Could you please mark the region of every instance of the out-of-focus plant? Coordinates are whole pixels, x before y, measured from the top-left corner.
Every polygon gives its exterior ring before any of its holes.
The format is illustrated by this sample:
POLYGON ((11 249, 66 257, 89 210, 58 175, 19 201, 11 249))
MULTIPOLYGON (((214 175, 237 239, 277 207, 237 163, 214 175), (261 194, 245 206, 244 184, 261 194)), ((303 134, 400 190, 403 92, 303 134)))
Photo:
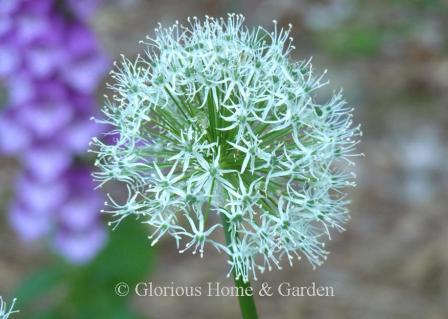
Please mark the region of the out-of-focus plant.
MULTIPOLYGON (((256 273, 281 267, 283 258, 291 264, 304 255, 313 266, 321 265, 328 253, 323 246, 332 229, 341 231, 349 217, 345 189, 354 186, 351 157, 356 156, 355 149, 361 134, 360 127, 352 125, 352 108, 347 106, 340 92, 335 93, 327 103, 319 103, 316 98, 320 88, 326 84, 322 75, 315 75, 309 61, 292 62, 288 56, 294 48, 289 37, 290 29, 280 29, 275 21, 272 33, 261 27, 250 30, 243 25, 244 16, 231 14, 225 19, 206 18, 202 23, 196 18, 190 19, 187 27, 178 23, 168 28, 157 27, 155 38, 148 38, 146 53, 133 63, 125 58, 112 74, 116 81, 110 87, 114 93, 103 109, 105 119, 97 121, 113 127, 114 144, 106 144, 97 138, 93 140, 99 170, 93 176, 101 185, 111 180, 119 180, 127 185, 128 197, 124 204, 109 196, 107 212, 116 216, 115 226, 128 216, 137 216, 153 227, 152 246, 165 234, 175 238, 180 252, 190 251, 203 256, 206 243, 229 256, 229 274, 233 273, 236 285, 244 290, 248 287, 250 277, 256 279, 256 273), (221 227, 226 237, 224 243, 213 234, 221 227)), ((244 295, 239 299, 244 318, 257 318, 253 297, 244 295)))
POLYGON ((85 21, 99 1, 25 0, 1 0, 0 8, 0 77, 4 80, 9 99, 0 116, 0 153, 17 157, 22 164, 23 170, 16 182, 16 195, 11 204, 9 218, 11 224, 23 240, 30 241, 46 236, 51 236, 54 249, 73 263, 83 263, 93 258, 106 241, 106 233, 97 212, 103 201, 101 194, 92 192, 93 185, 91 181, 89 168, 75 163, 75 156, 85 153, 89 139, 99 131, 88 119, 96 112, 95 92, 97 85, 105 73, 108 63, 93 33, 85 21))

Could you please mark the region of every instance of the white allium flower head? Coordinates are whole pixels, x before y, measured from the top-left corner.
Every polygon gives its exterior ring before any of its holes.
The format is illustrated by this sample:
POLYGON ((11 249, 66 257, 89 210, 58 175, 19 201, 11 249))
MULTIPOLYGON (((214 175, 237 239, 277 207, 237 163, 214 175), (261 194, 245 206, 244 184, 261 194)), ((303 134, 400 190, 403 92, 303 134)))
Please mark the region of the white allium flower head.
POLYGON ((326 84, 322 75, 315 75, 309 61, 291 62, 290 55, 294 48, 289 34, 291 29, 280 29, 275 21, 272 33, 261 27, 249 29, 243 25, 243 15, 229 14, 227 18, 189 18, 186 26, 177 22, 169 28, 157 27, 154 38, 147 37, 145 54, 131 61, 124 57, 112 73, 115 82, 109 86, 113 93, 102 110, 106 118, 97 121, 110 126, 113 143, 107 144, 95 138, 92 142, 99 171, 93 174, 100 186, 112 180, 127 184, 128 198, 123 204, 109 195, 107 211, 116 217, 114 226, 130 214, 140 217, 152 227, 151 244, 156 244, 164 234, 174 237, 180 252, 190 251, 203 256, 206 243, 229 255, 230 270, 245 281, 266 269, 281 268, 283 258, 290 263, 304 255, 313 266, 321 265, 328 254, 324 247, 325 238, 330 238, 331 228, 341 232, 349 217, 346 206, 349 202, 343 189, 353 185, 352 160, 361 130, 352 124, 352 108, 347 106, 340 92, 336 92, 326 103, 319 103, 316 98, 320 88, 326 84), (216 231, 224 227, 226 242, 216 231))
POLYGON ((12 314, 20 312, 18 310, 14 310, 15 302, 16 304, 16 299, 14 299, 10 307, 8 308, 2 297, 0 295, 0 319, 8 319, 12 314))

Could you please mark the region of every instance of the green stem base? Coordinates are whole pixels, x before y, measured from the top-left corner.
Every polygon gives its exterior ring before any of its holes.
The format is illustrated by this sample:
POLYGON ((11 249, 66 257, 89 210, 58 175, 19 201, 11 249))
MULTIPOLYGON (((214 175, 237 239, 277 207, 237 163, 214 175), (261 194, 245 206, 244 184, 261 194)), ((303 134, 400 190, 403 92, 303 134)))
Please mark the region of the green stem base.
MULTIPOLYGON (((241 295, 238 295, 238 299, 242 316, 243 319, 258 319, 258 316, 253 294, 247 295, 245 293, 241 295)), ((232 273, 234 280, 235 285, 238 291, 246 292, 251 289, 250 281, 244 282, 241 277, 237 278, 234 270, 232 273)), ((229 224, 226 217, 221 214, 222 222, 226 240, 227 243, 230 247, 231 239, 231 234, 229 228, 229 224)))

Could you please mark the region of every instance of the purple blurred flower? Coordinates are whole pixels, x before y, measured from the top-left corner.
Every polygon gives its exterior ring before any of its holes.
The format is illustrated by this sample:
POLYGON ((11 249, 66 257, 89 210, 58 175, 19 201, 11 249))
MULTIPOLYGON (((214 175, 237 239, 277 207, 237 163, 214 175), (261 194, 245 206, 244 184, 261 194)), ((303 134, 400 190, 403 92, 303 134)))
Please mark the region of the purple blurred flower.
POLYGON ((100 219, 100 209, 103 199, 93 188, 89 169, 76 166, 72 157, 85 153, 91 137, 98 134, 98 127, 88 119, 96 113, 95 91, 107 68, 108 62, 103 53, 94 34, 84 23, 97 6, 100 1, 71 0, 0 0, 0 77, 4 78, 9 98, 8 105, 0 115, 0 153, 18 156, 25 171, 17 178, 16 197, 12 202, 9 217, 11 225, 25 241, 52 235, 54 248, 70 261, 77 263, 85 262, 92 258, 105 242, 106 234, 100 219))

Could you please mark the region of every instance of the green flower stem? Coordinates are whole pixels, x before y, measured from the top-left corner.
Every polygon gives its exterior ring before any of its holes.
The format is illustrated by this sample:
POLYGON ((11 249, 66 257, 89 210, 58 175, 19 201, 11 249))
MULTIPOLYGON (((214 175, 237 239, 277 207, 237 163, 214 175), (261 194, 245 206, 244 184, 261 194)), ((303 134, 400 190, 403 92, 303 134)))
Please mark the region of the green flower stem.
MULTIPOLYGON (((241 313, 243 319, 258 319, 256 307, 253 295, 239 295, 238 297, 240 308, 241 313)), ((247 291, 247 289, 251 287, 250 282, 244 282, 241 276, 237 279, 235 271, 231 271, 233 276, 235 285, 238 290, 247 291)), ((230 247, 231 241, 231 235, 228 221, 225 215, 221 214, 222 222, 225 236, 228 247, 230 247)))

